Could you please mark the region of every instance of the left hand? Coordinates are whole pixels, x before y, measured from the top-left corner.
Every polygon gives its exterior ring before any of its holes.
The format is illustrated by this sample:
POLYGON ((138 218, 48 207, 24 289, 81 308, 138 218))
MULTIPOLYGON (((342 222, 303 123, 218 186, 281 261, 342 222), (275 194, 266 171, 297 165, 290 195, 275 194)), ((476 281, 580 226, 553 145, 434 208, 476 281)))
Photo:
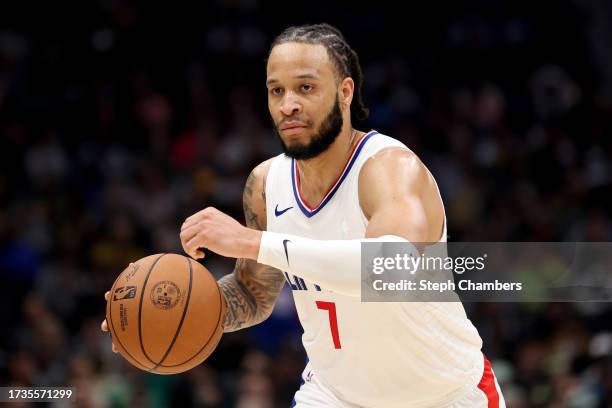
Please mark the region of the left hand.
MULTIPOLYGON (((101 324, 101 330, 105 332, 109 332, 109 328, 106 320, 105 318, 101 324)), ((112 344, 112 350, 114 353, 118 353, 118 350, 115 345, 113 341, 112 344)), ((110 291, 107 291, 104 296, 104 297, 107 302, 110 295, 110 291)))
POLYGON ((262 232, 245 227, 231 217, 213 207, 207 207, 186 219, 181 228, 180 237, 184 251, 194 259, 204 258, 203 248, 207 248, 220 255, 235 258, 257 259, 262 232))

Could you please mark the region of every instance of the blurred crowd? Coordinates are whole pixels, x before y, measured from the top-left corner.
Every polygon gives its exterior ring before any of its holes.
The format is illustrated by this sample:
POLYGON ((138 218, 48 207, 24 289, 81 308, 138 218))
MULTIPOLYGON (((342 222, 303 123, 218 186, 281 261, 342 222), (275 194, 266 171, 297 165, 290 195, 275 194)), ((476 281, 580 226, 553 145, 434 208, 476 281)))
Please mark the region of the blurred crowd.
MULTIPOLYGON (((196 9, 133 1, 102 0, 65 6, 48 3, 3 6, 0 16, 0 319, 0 385, 77 386, 80 407, 180 406, 258 408, 287 407, 297 389, 305 359, 290 291, 285 289, 270 320, 254 328, 225 335, 212 357, 204 364, 178 377, 143 374, 110 351, 110 338, 99 329, 104 312, 103 294, 129 262, 157 252, 182 252, 178 234, 183 219, 206 206, 215 206, 243 221, 241 196, 247 174, 258 162, 281 152, 266 111, 265 60, 270 40, 288 24, 326 21, 339 26, 360 56, 364 71, 364 98, 372 113, 368 122, 355 125, 360 130, 376 129, 404 142, 418 154, 437 179, 445 202, 450 241, 612 241, 612 62, 604 50, 612 40, 612 9, 606 1, 473 1, 466 5, 412 5, 403 13, 388 5, 349 7, 314 1, 306 16, 283 16, 287 4, 256 1, 215 1, 196 9)), ((612 309, 608 303, 465 304, 469 316, 479 330, 509 407, 612 407, 612 309)), ((218 277, 232 271, 233 261, 209 254, 203 262, 218 277)))

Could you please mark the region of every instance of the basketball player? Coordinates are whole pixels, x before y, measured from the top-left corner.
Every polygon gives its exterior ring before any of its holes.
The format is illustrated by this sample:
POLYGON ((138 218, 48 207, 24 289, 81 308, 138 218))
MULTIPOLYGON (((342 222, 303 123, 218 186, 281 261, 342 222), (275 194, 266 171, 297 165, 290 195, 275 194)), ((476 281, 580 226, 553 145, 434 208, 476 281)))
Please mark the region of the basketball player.
POLYGON ((185 252, 196 259, 204 257, 203 247, 224 256, 238 258, 234 272, 218 280, 228 306, 223 331, 230 332, 258 324, 269 316, 284 283, 289 282, 304 332, 302 339, 309 359, 302 376, 303 381, 291 406, 303 408, 340 407, 397 408, 414 407, 502 407, 506 406, 489 363, 481 351, 482 341, 460 303, 361 303, 360 298, 361 279, 360 254, 361 241, 446 242, 446 222, 443 204, 435 180, 418 157, 402 143, 375 131, 363 132, 353 128, 352 121, 368 117, 361 97, 362 74, 358 58, 338 30, 326 24, 286 28, 273 42, 267 64, 268 106, 285 153, 259 164, 247 179, 243 199, 247 227, 213 207, 206 208, 186 219, 179 235, 185 252))

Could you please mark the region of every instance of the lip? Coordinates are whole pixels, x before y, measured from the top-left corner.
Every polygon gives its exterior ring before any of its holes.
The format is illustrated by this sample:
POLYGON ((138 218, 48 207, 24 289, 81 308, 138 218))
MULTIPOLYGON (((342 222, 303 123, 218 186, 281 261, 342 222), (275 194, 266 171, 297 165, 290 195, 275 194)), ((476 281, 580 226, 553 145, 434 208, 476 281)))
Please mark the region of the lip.
POLYGON ((307 126, 304 123, 295 121, 290 121, 288 122, 287 122, 281 126, 281 130, 288 130, 296 128, 303 128, 307 126))
POLYGON ((299 133, 303 131, 306 127, 307 126, 295 126, 291 127, 287 127, 282 129, 283 134, 288 135, 294 135, 299 133))

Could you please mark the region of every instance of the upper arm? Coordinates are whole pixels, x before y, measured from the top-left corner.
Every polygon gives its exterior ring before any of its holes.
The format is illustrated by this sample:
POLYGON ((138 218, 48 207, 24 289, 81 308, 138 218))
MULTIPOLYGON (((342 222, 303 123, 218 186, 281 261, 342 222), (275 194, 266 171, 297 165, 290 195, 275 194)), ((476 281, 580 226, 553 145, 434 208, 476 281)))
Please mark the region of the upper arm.
POLYGON ((394 235, 402 237, 411 242, 418 242, 427 243, 440 241, 443 228, 444 218, 444 208, 434 179, 424 165, 412 151, 398 148, 389 148, 381 151, 372 156, 362 167, 359 178, 359 201, 364 214, 369 221, 366 232, 366 238, 373 238, 385 235, 394 235))
POLYGON ((248 177, 244 188, 243 197, 243 206, 246 225, 250 228, 265 231, 267 226, 267 222, 265 196, 265 186, 267 176, 272 159, 269 159, 256 166, 251 172, 248 177))

